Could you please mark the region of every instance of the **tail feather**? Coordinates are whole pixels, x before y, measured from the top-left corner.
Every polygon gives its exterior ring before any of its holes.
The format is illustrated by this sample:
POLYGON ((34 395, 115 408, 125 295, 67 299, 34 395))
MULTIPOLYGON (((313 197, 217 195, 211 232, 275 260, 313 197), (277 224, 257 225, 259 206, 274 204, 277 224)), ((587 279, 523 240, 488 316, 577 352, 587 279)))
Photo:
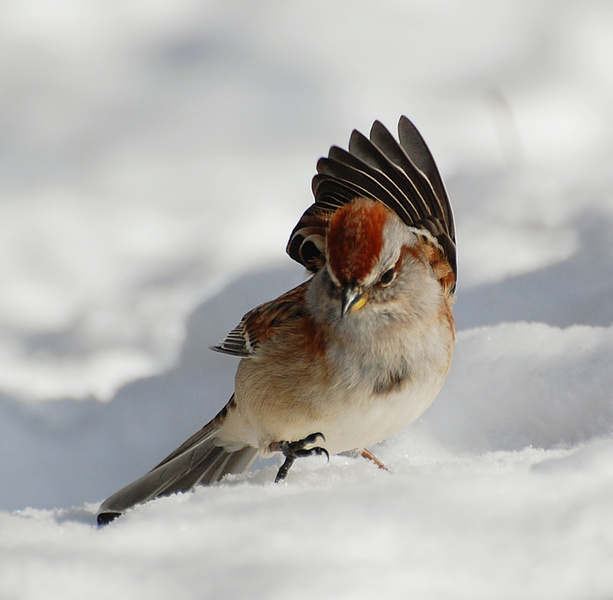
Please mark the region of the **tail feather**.
POLYGON ((98 523, 103 524, 108 522, 131 507, 160 496, 186 491, 199 484, 210 484, 222 479, 225 475, 244 472, 257 456, 258 450, 252 446, 225 448, 219 434, 227 412, 227 407, 212 421, 188 440, 153 469, 135 481, 124 487, 104 501, 99 510, 98 523))

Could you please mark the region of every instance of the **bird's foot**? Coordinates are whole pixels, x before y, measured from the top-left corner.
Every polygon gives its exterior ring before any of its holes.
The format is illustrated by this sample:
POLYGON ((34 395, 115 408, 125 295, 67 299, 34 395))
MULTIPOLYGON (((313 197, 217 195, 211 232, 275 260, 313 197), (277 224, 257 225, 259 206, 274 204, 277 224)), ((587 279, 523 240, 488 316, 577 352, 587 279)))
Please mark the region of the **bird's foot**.
POLYGON ((285 461, 279 469, 274 482, 277 483, 285 479, 292 465, 297 458, 315 455, 325 455, 329 460, 329 453, 325 448, 318 446, 307 447, 317 442, 320 439, 325 442, 324 434, 318 432, 310 435, 300 440, 290 442, 286 441, 273 442, 270 446, 270 450, 274 452, 281 452, 285 457, 285 461))
POLYGON ((375 463, 378 467, 378 468, 386 471, 390 470, 374 455, 368 450, 364 449, 360 452, 360 456, 375 463))

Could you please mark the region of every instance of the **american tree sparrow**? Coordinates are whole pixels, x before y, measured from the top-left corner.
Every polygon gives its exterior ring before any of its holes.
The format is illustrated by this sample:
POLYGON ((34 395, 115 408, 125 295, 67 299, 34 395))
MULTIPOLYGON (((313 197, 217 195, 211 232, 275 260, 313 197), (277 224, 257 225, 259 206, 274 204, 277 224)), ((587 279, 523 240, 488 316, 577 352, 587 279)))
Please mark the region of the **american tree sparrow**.
POLYGON ((287 253, 313 274, 307 281, 283 295, 250 311, 215 350, 241 358, 235 378, 235 393, 219 414, 149 472, 113 495, 102 504, 97 522, 105 524, 136 503, 221 480, 226 474, 244 472, 258 455, 284 454, 285 460, 276 477, 283 480, 296 457, 314 454, 335 454, 354 450, 382 465, 365 449, 408 426, 430 406, 445 380, 452 359, 455 337, 452 310, 456 279, 454 219, 448 197, 431 153, 415 127, 405 116, 398 125, 399 143, 379 121, 373 124, 369 138, 354 130, 347 151, 333 146, 327 158, 319 159, 312 187, 316 202, 301 216, 289 239, 287 253))

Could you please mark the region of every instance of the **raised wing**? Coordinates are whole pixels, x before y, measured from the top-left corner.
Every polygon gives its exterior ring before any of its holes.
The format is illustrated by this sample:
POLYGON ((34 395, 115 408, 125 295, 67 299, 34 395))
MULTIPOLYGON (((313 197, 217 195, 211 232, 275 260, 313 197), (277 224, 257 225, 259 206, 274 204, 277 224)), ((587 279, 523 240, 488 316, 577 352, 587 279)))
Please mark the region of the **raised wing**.
POLYGON ((339 207, 359 197, 380 201, 397 214, 408 226, 425 230, 433 236, 457 277, 454 218, 448 196, 433 158, 425 142, 411 121, 403 116, 398 123, 399 142, 395 139, 379 121, 374 121, 369 138, 353 130, 347 151, 335 146, 331 147, 328 157, 320 159, 317 164, 318 174, 313 178, 312 189, 316 202, 307 209, 292 232, 287 248, 289 256, 315 273, 325 264, 325 238, 330 218, 339 207))

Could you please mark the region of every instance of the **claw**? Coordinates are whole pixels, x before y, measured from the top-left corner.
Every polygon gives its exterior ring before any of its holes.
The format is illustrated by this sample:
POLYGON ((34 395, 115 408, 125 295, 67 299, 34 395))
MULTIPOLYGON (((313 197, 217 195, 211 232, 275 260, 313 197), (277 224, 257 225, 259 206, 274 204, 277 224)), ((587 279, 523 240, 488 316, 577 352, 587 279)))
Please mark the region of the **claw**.
POLYGON ((316 432, 300 440, 291 442, 285 441, 276 442, 270 445, 270 450, 281 452, 285 457, 285 461, 279 469, 275 479, 275 484, 285 479, 296 458, 298 458, 315 455, 325 455, 329 459, 329 453, 325 448, 317 446, 309 448, 305 447, 317 442, 320 437, 323 442, 326 439, 322 433, 316 432))

